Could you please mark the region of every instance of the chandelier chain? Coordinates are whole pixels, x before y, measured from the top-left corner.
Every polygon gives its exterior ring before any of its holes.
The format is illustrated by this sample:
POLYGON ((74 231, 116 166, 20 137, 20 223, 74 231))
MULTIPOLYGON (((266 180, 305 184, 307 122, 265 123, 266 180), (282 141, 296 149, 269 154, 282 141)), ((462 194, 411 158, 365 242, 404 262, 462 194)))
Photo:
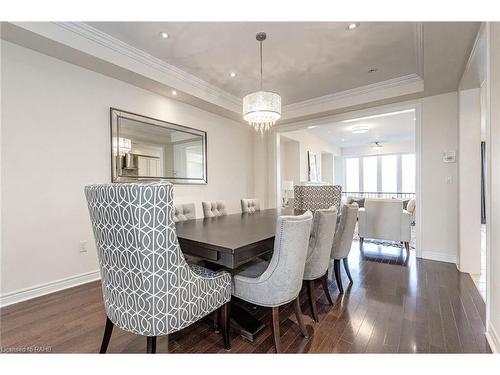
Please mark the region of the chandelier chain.
POLYGON ((263 86, 263 69, 262 46, 262 39, 260 42, 260 90, 262 90, 263 86))

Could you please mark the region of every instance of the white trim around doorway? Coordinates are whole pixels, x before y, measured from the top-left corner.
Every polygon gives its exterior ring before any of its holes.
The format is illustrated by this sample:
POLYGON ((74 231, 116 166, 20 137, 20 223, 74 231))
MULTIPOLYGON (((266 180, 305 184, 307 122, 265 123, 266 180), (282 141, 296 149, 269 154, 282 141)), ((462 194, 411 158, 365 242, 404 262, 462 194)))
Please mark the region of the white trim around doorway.
MULTIPOLYGON (((280 154, 279 150, 280 138, 280 134, 290 131, 305 129, 309 126, 318 126, 334 122, 338 122, 358 117, 362 117, 380 114, 380 113, 393 112, 410 109, 415 109, 415 143, 416 165, 416 199, 417 203, 416 220, 416 257, 422 257, 422 250, 420 246, 423 242, 421 227, 422 210, 421 199, 421 146, 422 142, 421 135, 421 128, 422 106, 420 102, 415 101, 413 102, 399 103, 381 106, 324 117, 316 119, 286 124, 275 128, 273 144, 275 148, 275 155, 276 155, 274 168, 275 172, 280 171, 280 154)), ((277 174, 275 174, 276 188, 276 207, 280 207, 280 182, 277 174)))

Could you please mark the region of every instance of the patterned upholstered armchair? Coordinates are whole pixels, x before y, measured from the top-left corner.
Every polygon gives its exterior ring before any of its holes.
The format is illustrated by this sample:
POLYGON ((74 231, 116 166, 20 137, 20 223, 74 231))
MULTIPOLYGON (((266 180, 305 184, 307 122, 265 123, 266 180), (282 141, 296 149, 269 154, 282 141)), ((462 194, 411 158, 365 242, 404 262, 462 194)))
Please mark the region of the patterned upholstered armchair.
POLYGON ((216 201, 203 201, 202 204, 204 216, 206 218, 214 217, 223 216, 227 215, 226 202, 223 200, 220 200, 216 201))
POLYGON ((173 219, 174 215, 172 185, 167 183, 152 183, 148 184, 113 184, 91 185, 84 188, 96 242, 102 280, 104 303, 107 316, 106 325, 100 352, 106 352, 114 324, 124 330, 147 337, 147 352, 154 353, 156 349, 156 337, 173 333, 186 327, 218 309, 225 347, 229 349, 228 319, 228 306, 231 296, 231 276, 225 272, 213 272, 201 267, 187 264, 179 247, 173 219))
POLYGON ((242 213, 253 213, 257 211, 260 211, 260 203, 258 199, 241 199, 241 207, 242 213))
POLYGON ((333 206, 340 210, 342 187, 339 185, 294 185, 294 208, 300 210, 309 210, 314 211, 318 209, 327 209, 333 206))
POLYGON ((329 292, 327 275, 330 262, 330 257, 335 231, 337 220, 337 209, 333 207, 327 210, 321 209, 315 211, 311 231, 311 235, 309 241, 309 246, 303 278, 307 287, 309 302, 313 318, 316 322, 320 322, 316 307, 315 286, 315 281, 320 279, 325 294, 330 304, 334 305, 329 292))

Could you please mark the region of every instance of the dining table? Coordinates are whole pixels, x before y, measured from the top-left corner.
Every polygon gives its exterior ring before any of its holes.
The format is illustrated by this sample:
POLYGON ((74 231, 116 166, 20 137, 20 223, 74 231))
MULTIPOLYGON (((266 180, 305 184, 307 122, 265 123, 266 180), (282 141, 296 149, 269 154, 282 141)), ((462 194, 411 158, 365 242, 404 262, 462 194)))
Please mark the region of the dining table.
MULTIPOLYGON (((206 267, 213 269, 225 269, 230 272, 257 258, 272 254, 275 235, 277 218, 281 215, 295 215, 303 213, 290 207, 260 210, 253 213, 238 213, 215 217, 176 222, 176 230, 179 244, 184 254, 195 257, 205 262, 206 267)), ((252 342, 258 333, 264 328, 265 324, 253 315, 251 309, 245 308, 242 302, 233 297, 231 305, 231 320, 238 328, 241 335, 252 342)))

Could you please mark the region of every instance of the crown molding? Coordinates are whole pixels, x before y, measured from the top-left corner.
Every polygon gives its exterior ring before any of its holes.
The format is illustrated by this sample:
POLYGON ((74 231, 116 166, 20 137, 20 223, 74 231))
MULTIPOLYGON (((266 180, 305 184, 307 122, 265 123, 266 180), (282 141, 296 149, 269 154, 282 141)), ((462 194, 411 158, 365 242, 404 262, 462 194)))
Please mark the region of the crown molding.
POLYGON ((168 75, 177 80, 181 80, 199 90, 201 90, 210 95, 214 95, 228 101, 237 106, 241 106, 242 100, 234 95, 230 94, 207 82, 141 50, 119 40, 83 22, 52 22, 56 25, 79 35, 136 61, 168 75))
POLYGON ((417 74, 413 73, 405 76, 399 77, 352 89, 299 102, 284 106, 283 109, 284 119, 288 119, 315 114, 341 108, 384 99, 392 97, 410 94, 423 91, 424 87, 423 79, 417 74))
POLYGON ((416 70, 416 74, 420 76, 424 80, 424 47, 423 26, 423 22, 415 22, 415 36, 414 40, 415 44, 416 70))
MULTIPOLYGON (((480 58, 481 50, 482 46, 484 49, 484 45, 483 45, 485 37, 485 22, 482 22, 479 28, 475 38, 474 43, 469 54, 468 59, 466 63, 459 82, 458 88, 463 89, 466 78, 467 73, 469 73, 473 67, 475 60, 480 58)), ((486 75, 484 72, 484 76, 486 75)))
POLYGON ((241 99, 203 80, 141 50, 119 40, 83 22, 52 22, 52 23, 77 34, 92 41, 121 54, 136 61, 151 67, 173 77, 174 78, 188 83, 195 88, 224 99, 236 105, 240 106, 242 102, 241 99))
MULTIPOLYGON (((241 114, 242 99, 231 94, 199 78, 161 60, 137 48, 131 46, 83 22, 13 22, 14 25, 87 54, 96 59, 102 60, 119 68, 124 69, 169 88, 174 88, 179 92, 185 93, 198 106, 203 106, 203 102, 213 106, 208 110, 215 111, 217 107, 228 112, 224 116, 234 118, 241 114)), ((423 73, 423 25, 418 21, 415 25, 416 73, 384 81, 283 106, 283 113, 282 120, 288 121, 295 118, 311 116, 316 116, 328 111, 420 92, 424 90, 423 73)), ((176 100, 183 101, 179 95, 176 100)))
MULTIPOLYGON (((61 44, 72 49, 88 54, 94 58, 111 64, 120 69, 125 69, 142 76, 147 79, 157 82, 167 87, 174 88, 180 93, 184 93, 188 96, 194 97, 233 112, 241 112, 241 99, 209 83, 143 51, 129 45, 82 22, 14 22, 10 24, 61 44)), ((179 95, 176 100, 181 100, 179 95)))

